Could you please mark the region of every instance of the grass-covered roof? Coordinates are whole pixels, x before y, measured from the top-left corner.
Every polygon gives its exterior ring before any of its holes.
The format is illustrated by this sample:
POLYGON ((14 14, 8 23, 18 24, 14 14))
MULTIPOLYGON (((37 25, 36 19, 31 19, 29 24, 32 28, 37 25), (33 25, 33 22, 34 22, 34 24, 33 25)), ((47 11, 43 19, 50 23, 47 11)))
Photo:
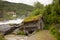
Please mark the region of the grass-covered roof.
POLYGON ((24 19, 24 22, 27 22, 39 20, 39 18, 42 16, 39 15, 37 16, 30 16, 24 19))

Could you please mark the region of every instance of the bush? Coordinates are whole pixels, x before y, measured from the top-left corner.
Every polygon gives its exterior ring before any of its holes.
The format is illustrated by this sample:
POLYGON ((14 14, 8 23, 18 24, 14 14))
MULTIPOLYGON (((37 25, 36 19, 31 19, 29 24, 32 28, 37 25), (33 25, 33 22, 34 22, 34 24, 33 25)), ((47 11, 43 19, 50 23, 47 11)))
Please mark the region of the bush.
POLYGON ((58 30, 55 25, 51 25, 50 27, 50 31, 52 35, 53 35, 58 39, 56 40, 60 40, 60 32, 59 34, 58 30))
POLYGON ((49 29, 49 25, 47 24, 45 24, 44 29, 47 30, 49 29))

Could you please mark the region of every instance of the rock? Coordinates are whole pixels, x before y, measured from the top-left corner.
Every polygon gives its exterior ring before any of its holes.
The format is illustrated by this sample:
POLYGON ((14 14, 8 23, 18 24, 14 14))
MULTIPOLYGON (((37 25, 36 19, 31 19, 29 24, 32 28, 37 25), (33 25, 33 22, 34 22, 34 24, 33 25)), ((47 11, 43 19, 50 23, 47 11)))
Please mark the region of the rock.
POLYGON ((2 24, 4 25, 0 25, 0 33, 4 34, 12 28, 10 25, 8 25, 2 24))
POLYGON ((27 40, 28 37, 27 36, 23 36, 19 35, 21 36, 17 35, 11 35, 13 34, 9 35, 6 35, 5 38, 7 40, 27 40))

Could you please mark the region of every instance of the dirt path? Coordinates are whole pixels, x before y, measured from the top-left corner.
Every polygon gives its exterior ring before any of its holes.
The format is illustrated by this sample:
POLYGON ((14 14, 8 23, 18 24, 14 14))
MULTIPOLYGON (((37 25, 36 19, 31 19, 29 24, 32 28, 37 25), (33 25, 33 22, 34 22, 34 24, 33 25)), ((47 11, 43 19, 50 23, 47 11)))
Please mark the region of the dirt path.
POLYGON ((50 31, 45 30, 43 31, 37 32, 37 33, 29 37, 29 40, 55 40, 57 39, 53 37, 49 32, 50 31))
POLYGON ((37 32, 37 33, 30 36, 22 36, 12 35, 8 35, 4 37, 8 40, 57 40, 49 33, 50 32, 45 30, 43 31, 37 32))

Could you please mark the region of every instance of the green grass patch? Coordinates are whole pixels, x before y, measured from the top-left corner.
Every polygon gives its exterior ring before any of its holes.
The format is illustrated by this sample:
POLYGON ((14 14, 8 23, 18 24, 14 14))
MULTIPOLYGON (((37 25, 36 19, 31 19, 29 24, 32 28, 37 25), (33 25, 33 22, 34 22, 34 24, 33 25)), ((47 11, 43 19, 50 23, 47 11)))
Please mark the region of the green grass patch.
POLYGON ((20 31, 22 30, 18 31, 17 30, 17 35, 25 35, 24 31, 20 31))
POLYGON ((0 40, 5 40, 4 35, 0 34, 0 40))

